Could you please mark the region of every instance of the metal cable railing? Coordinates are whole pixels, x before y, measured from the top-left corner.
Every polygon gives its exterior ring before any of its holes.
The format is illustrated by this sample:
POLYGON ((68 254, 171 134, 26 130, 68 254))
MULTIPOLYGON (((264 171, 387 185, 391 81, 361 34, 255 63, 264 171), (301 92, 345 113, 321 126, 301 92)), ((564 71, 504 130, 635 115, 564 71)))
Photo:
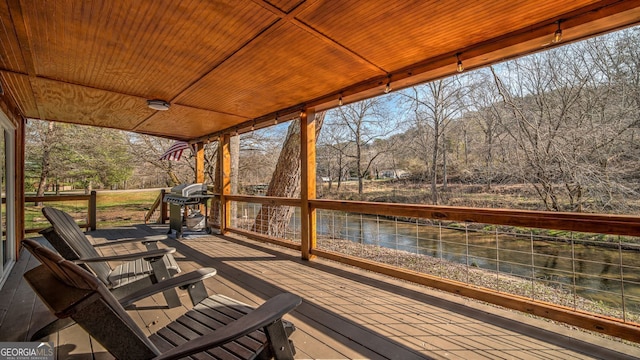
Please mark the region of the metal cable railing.
POLYGON ((632 241, 638 239, 617 237, 619 242, 576 239, 573 232, 556 236, 535 234, 541 230, 515 228, 504 231, 486 224, 460 224, 446 225, 442 222, 433 222, 422 219, 389 219, 384 217, 324 210, 319 210, 318 215, 318 248, 358 257, 473 285, 569 307, 575 309, 619 318, 636 322, 640 321, 640 245, 632 241))
POLYGON ((499 209, 491 209, 323 200, 308 200, 312 233, 304 234, 300 199, 238 195, 226 195, 231 215, 229 224, 221 229, 259 240, 278 244, 310 254, 470 297, 632 340, 640 330, 640 239, 634 236, 640 233, 640 218, 631 216, 565 213, 499 209), (290 217, 285 222, 277 220, 283 213, 290 217))

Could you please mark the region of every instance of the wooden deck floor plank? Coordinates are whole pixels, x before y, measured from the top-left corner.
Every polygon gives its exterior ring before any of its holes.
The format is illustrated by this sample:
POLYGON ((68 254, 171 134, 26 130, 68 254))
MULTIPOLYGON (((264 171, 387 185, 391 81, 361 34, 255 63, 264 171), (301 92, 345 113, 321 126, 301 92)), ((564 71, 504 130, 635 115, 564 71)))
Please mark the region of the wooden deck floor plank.
MULTIPOLYGON (((293 314, 284 318, 293 321, 298 329, 291 337, 297 348, 303 347, 305 354, 312 358, 377 358, 378 354, 356 344, 342 335, 332 331, 327 327, 305 316, 295 316, 305 312, 295 311, 293 314), (341 337, 346 342, 351 343, 350 346, 337 345, 334 337, 341 337), (315 329, 323 328, 328 332, 333 332, 332 337, 315 329), (311 323, 302 330, 301 324, 305 322, 311 323), (353 348, 359 349, 354 352, 353 348)), ((282 291, 264 292, 265 285, 261 281, 255 282, 252 276, 245 277, 246 271, 227 266, 218 266, 219 276, 213 278, 215 282, 207 280, 207 287, 211 293, 216 292, 250 304, 259 304, 264 301, 262 296, 256 296, 256 294, 264 294, 264 299, 273 296, 282 291)), ((226 255, 241 258, 240 254, 228 251, 226 255)), ((196 257, 196 261, 204 262, 209 261, 201 256, 196 257)), ((256 255, 245 253, 245 256, 256 255)))
POLYGON ((351 348, 356 344, 378 355, 373 357, 382 357, 392 359, 417 359, 422 358, 415 350, 407 348, 395 341, 377 332, 373 329, 363 327, 329 311, 324 307, 308 306, 299 310, 299 312, 304 314, 310 318, 314 319, 320 324, 331 329, 339 329, 339 333, 331 334, 334 342, 338 342, 351 348))
MULTIPOLYGON (((19 287, 19 285, 22 281, 22 274, 27 271, 29 266, 33 267, 35 263, 31 262, 31 255, 27 252, 23 252, 23 256, 18 259, 14 265, 9 276, 0 290, 0 328, 3 324, 10 308, 11 310, 13 302, 16 298, 15 296, 19 287)), ((1 331, 0 335, 2 335, 1 331)))
MULTIPOLYGON (((376 338, 376 335, 356 324, 354 324, 335 314, 322 309, 322 306, 304 306, 309 303, 306 301, 294 312, 297 314, 305 314, 309 318, 314 319, 317 323, 322 324, 328 329, 332 327, 340 329, 341 334, 333 333, 334 343, 336 338, 341 338, 350 345, 346 348, 352 347, 356 344, 372 343, 371 347, 365 357, 382 357, 403 359, 418 358, 422 357, 413 351, 402 347, 394 346, 393 343, 384 338, 376 338), (373 337, 376 341, 371 341, 373 337)), ((248 271, 244 266, 224 266, 224 275, 229 276, 236 285, 228 284, 229 288, 235 288, 239 293, 246 289, 259 289, 268 297, 274 296, 283 290, 278 287, 277 277, 270 271, 265 270, 268 274, 263 274, 267 276, 270 282, 275 284, 273 289, 269 286, 265 286, 264 281, 252 275, 255 271, 248 271)), ((289 269, 289 274, 300 274, 299 268, 295 267, 289 269)), ((294 289, 286 289, 303 297, 306 298, 305 294, 294 289)), ((363 351, 352 355, 362 356, 366 347, 362 346, 363 351)), ((253 263, 248 266, 250 268, 257 264, 253 263)), ((278 268, 282 271, 282 266, 278 268)), ((229 263, 234 264, 231 260, 229 263)), ((265 266, 263 263, 261 267, 265 266)))
POLYGON ((58 352, 58 359, 93 360, 93 353, 92 340, 88 334, 78 325, 74 325, 58 332, 58 343, 56 344, 58 352))
MULTIPOLYGON (((353 346, 346 346, 336 343, 335 338, 342 336, 314 320, 303 316, 299 316, 300 311, 296 311, 284 317, 289 320, 296 325, 297 329, 291 337, 297 347, 304 345, 307 354, 313 354, 310 358, 373 358, 377 354, 369 352, 363 347, 358 351, 354 351, 353 348, 358 346, 351 344, 353 346), (317 330, 325 328, 324 332, 317 330), (332 333, 330 337, 327 332, 332 333), (302 326, 307 322, 307 326, 302 326)), ((230 290, 222 291, 226 296, 238 295, 247 290, 234 284, 226 284, 230 290)), ((344 342, 350 342, 345 337, 344 342)), ((220 289, 220 287, 215 288, 220 289)))
POLYGON ((90 342, 92 350, 94 360, 113 360, 113 356, 96 340, 92 338, 90 338, 90 342))
POLYGON ((34 333, 46 325, 52 322, 57 320, 57 319, 42 302, 37 296, 34 299, 34 303, 31 316, 30 315, 29 328, 28 333, 26 339, 29 340, 34 333))
MULTIPOLYGON (((312 325, 301 328, 303 322, 299 317, 288 315, 284 318, 290 320, 296 325, 297 329, 291 337, 298 351, 297 358, 328 358, 332 359, 347 358, 374 358, 377 354, 368 351, 363 347, 360 352, 346 346, 336 345, 335 340, 331 337, 314 329, 323 326, 314 321, 307 319, 312 325)), ((220 293, 237 299, 241 301, 249 303, 253 302, 257 305, 263 302, 262 299, 254 295, 255 291, 246 286, 240 286, 232 282, 222 280, 207 286, 210 293, 220 293)))
MULTIPOLYGON (((377 354, 369 352, 363 347, 360 352, 354 351, 350 347, 337 345, 333 338, 315 329, 324 327, 311 319, 306 319, 311 325, 301 328, 303 321, 300 317, 294 316, 299 312, 295 312, 294 315, 286 315, 285 319, 292 321, 298 329, 293 334, 291 338, 298 349, 302 347, 303 349, 301 358, 373 358, 377 354), (369 356, 365 356, 368 352, 369 356)), ((240 286, 232 282, 223 279, 219 281, 211 285, 209 279, 207 287, 210 293, 220 293, 247 303, 252 302, 259 304, 263 301, 250 292, 255 290, 245 286, 240 286)))
MULTIPOLYGON (((361 320, 371 314, 366 312, 358 316, 351 315, 367 309, 360 304, 366 296, 372 289, 355 284, 346 282, 343 287, 351 289, 350 293, 344 296, 344 292, 340 292, 340 296, 326 299, 328 303, 333 303, 332 310, 346 319, 353 318, 361 320)), ((409 325, 403 323, 397 318, 383 317, 379 323, 383 323, 394 322, 399 323, 405 328, 404 332, 400 332, 396 327, 395 334, 401 333, 403 335, 409 334, 415 336, 424 334, 424 331, 418 331, 418 327, 409 325)), ((388 344, 385 344, 385 340, 379 341, 377 339, 372 342, 382 343, 381 349, 377 350, 379 355, 390 357, 405 350, 402 346, 402 342, 395 346, 395 349, 385 352, 385 350, 394 348, 388 344)), ((369 333, 361 337, 369 341, 377 335, 369 333)), ((334 278, 330 283, 340 286, 334 278)), ((342 332, 344 332, 344 326, 339 326, 342 332)), ((376 321, 369 316, 368 321, 376 321)), ((370 328, 365 330, 369 332, 373 329, 370 328)), ((327 316, 322 316, 319 318, 327 318, 327 316)), ((405 357, 411 355, 402 355, 405 357)), ((304 281, 304 279, 297 279, 304 281)), ((306 294, 299 294, 303 296, 306 294)), ((375 294, 370 295, 375 296, 375 294)))
POLYGON ((316 327, 323 327, 319 324, 314 324, 312 320, 306 319, 306 322, 300 318, 295 317, 291 319, 299 326, 290 338, 294 344, 298 353, 296 358, 308 358, 312 359, 316 358, 337 359, 349 358, 354 359, 361 358, 359 359, 373 358, 374 354, 363 347, 349 347, 336 343, 331 336, 326 335, 326 333, 316 329, 316 327))
MULTIPOLYGON (((7 314, 2 325, 4 341, 28 341, 29 328, 36 300, 39 300, 27 282, 20 276, 21 280, 18 284, 11 303, 11 309, 7 314)), ((28 262, 24 269, 28 271, 39 264, 35 258, 29 256, 25 260, 28 262)))

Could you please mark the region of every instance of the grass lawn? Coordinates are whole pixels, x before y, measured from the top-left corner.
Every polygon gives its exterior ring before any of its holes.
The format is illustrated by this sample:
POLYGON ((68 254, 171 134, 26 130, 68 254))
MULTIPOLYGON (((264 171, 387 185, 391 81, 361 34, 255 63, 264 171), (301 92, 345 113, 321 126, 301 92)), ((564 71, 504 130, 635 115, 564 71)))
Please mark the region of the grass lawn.
MULTIPOLYGON (((154 202, 156 198, 159 194, 159 190, 140 190, 136 191, 97 191, 97 215, 98 227, 104 228, 144 223, 144 216, 154 202)), ((44 206, 54 207, 67 212, 73 216, 78 223, 86 223, 87 219, 87 215, 88 201, 71 201, 61 202, 57 201, 55 202, 45 202, 44 206)), ((41 228, 45 228, 49 226, 48 222, 42 214, 40 205, 36 207, 34 203, 27 203, 25 206, 25 225, 27 229, 41 228)), ((32 234, 33 237, 38 234, 32 234)))

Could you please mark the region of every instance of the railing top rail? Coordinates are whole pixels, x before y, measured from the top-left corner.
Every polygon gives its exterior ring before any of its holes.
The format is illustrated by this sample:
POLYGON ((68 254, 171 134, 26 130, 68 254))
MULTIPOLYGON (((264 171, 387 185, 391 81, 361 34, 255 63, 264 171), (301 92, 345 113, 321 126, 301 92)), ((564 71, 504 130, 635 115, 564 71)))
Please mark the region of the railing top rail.
POLYGON ((315 208, 378 215, 434 219, 438 220, 513 226, 574 231, 633 236, 640 236, 640 217, 624 215, 592 214, 501 209, 440 206, 413 204, 398 204, 352 201, 324 200, 309 200, 310 205, 315 208))
POLYGON ((92 197, 89 193, 88 195, 82 194, 75 194, 71 195, 58 195, 36 196, 25 196, 25 202, 41 202, 62 201, 77 201, 88 200, 92 197))
POLYGON ((301 199, 297 198, 274 197, 270 196, 263 196, 241 195, 228 195, 227 198, 228 200, 235 201, 255 203, 259 203, 267 205, 277 205, 292 206, 301 207, 301 199))
MULTIPOLYGON (((632 236, 640 236, 640 217, 627 215, 578 213, 503 209, 442 206, 415 204, 403 204, 357 201, 317 199, 308 201, 312 208, 376 215, 431 219, 447 221, 453 221, 534 228, 562 230, 591 233, 632 236)), ((228 200, 236 201, 258 203, 269 205, 301 206, 301 199, 245 195, 228 195, 228 200)))

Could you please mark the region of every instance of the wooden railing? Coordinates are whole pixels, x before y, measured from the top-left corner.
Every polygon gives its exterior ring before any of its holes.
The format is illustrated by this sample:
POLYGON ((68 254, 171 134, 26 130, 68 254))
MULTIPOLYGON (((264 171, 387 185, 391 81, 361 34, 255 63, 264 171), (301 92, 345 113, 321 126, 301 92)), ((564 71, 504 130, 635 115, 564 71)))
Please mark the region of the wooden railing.
POLYGON ((311 200, 308 205, 314 209, 322 209, 378 215, 406 217, 414 217, 446 221, 453 221, 546 229, 574 231, 586 233, 596 233, 614 235, 640 236, 640 217, 634 216, 576 213, 547 212, 541 211, 456 207, 422 205, 414 204, 401 204, 349 201, 319 200, 311 200))
POLYGON ((145 215, 144 220, 145 224, 149 222, 155 212, 159 210, 159 216, 156 222, 160 224, 165 224, 168 219, 168 210, 167 203, 163 201, 166 191, 165 189, 161 189, 159 194, 150 208, 145 215))
MULTIPOLYGON (((261 204, 261 206, 276 206, 307 207, 311 222, 309 237, 306 241, 297 242, 254 232, 247 228, 232 227, 232 221, 226 221, 221 228, 222 233, 230 232, 247 236, 254 239, 286 246, 304 252, 303 247, 308 244, 308 251, 311 255, 325 258, 458 294, 555 320, 634 341, 640 340, 640 323, 626 320, 624 315, 620 318, 585 312, 578 309, 542 301, 532 298, 481 287, 359 257, 317 247, 316 210, 362 214, 393 218, 406 218, 419 219, 434 222, 458 222, 466 225, 485 224, 518 228, 528 228, 638 237, 640 234, 640 217, 635 216, 571 213, 560 213, 536 211, 435 206, 412 204, 397 204, 351 201, 325 200, 309 200, 306 204, 300 199, 239 195, 224 195, 223 199, 227 206, 232 202, 261 204)), ((305 238, 304 230, 299 237, 305 238)))
MULTIPOLYGON (((97 199, 96 191, 91 191, 91 193, 87 195, 77 194, 79 195, 66 195, 44 196, 25 196, 25 203, 38 203, 57 202, 80 201, 87 201, 87 222, 78 224, 79 226, 93 231, 96 230, 97 222, 97 204, 96 197, 97 199)), ((24 230, 27 233, 37 233, 45 228, 29 228, 24 230)))

